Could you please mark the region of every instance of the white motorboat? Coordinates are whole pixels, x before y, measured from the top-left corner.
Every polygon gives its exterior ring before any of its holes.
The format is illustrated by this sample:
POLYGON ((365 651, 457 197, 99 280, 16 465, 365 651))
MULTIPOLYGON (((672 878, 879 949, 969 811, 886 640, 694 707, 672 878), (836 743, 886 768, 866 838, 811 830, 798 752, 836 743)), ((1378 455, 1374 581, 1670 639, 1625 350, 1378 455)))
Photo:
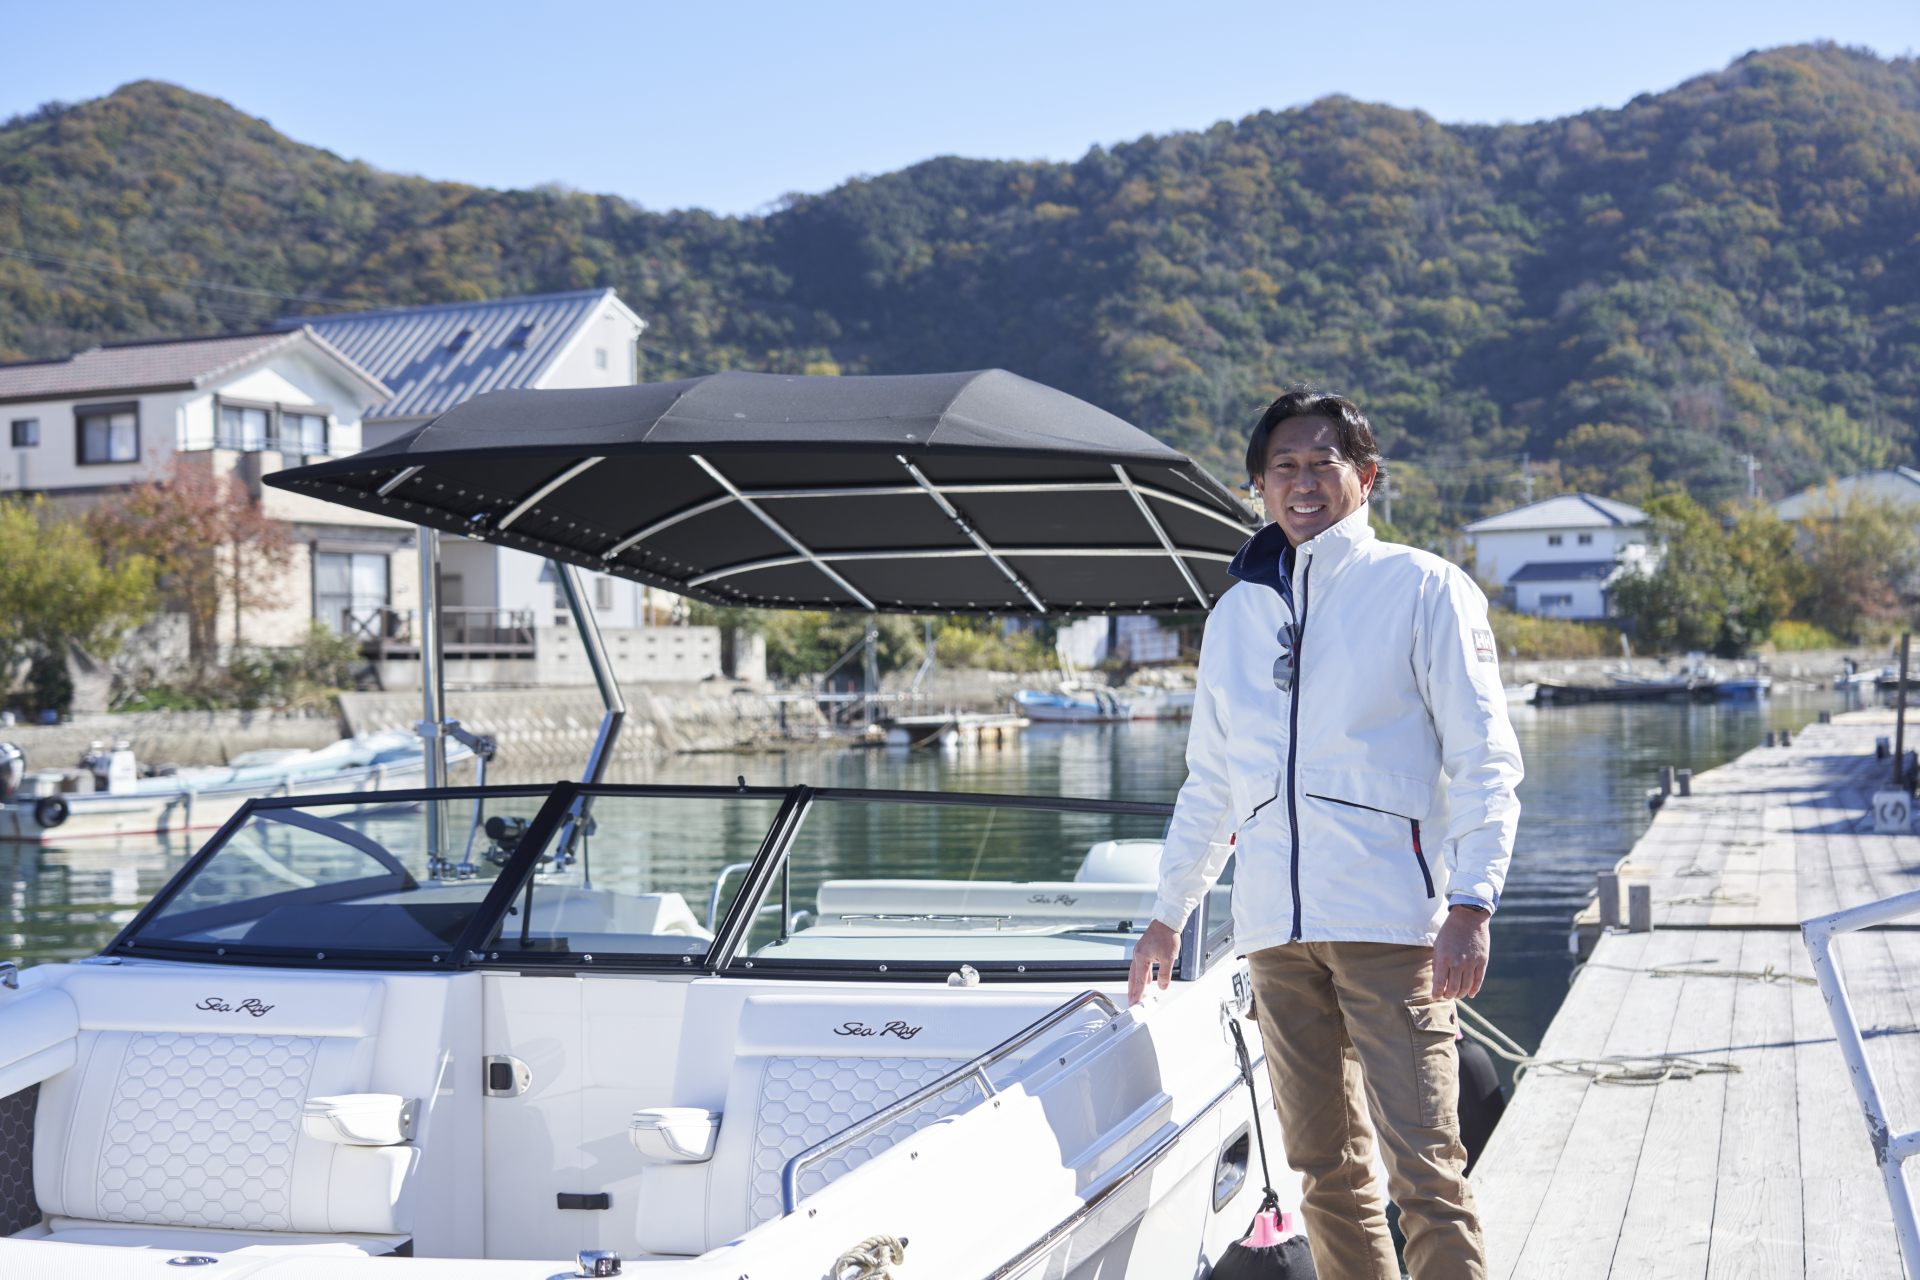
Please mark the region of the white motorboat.
MULTIPOLYGON (((1166 805, 965 794, 601 786, 624 710, 575 568, 585 563, 717 603, 808 608, 1067 612, 1090 601, 1173 613, 1210 605, 1250 521, 1234 495, 1182 456, 1091 406, 1000 372, 901 378, 796 378, 730 374, 658 386, 483 395, 387 447, 269 477, 274 485, 421 524, 421 610, 435 610, 436 528, 499 540, 552 560, 608 708, 581 784, 252 799, 97 958, 27 969, 0 1001, 0 1233, 0 1276, 177 1276, 185 1266, 272 1280, 644 1274, 714 1280, 850 1274, 843 1255, 910 1242, 904 1277, 1188 1277, 1203 1272, 1247 1226, 1259 1199, 1249 1124, 1278 1142, 1264 1070, 1242 1071, 1226 1032, 1251 999, 1221 885, 1188 922, 1173 982, 1137 1008, 1122 1008, 1128 958, 1151 913, 1166 805)), ((430 779, 445 735, 432 645, 422 649, 430 779)), ((1277 1165, 1282 1209, 1297 1201, 1298 1183, 1277 1165)))
MULTIPOLYGON (((259 796, 336 794, 422 785, 426 760, 418 736, 390 731, 357 735, 315 750, 265 750, 236 756, 228 765, 186 767, 151 777, 139 777, 132 752, 123 744, 89 752, 78 769, 25 772, 25 759, 17 749, 0 742, 0 841, 60 843, 91 838, 216 829, 234 816, 246 801, 259 796), (88 785, 86 790, 71 790, 75 779, 88 785)), ((473 752, 457 740, 448 746, 450 765, 471 760, 473 752)))
POLYGON ((1035 723, 1106 723, 1123 722, 1134 718, 1132 703, 1105 689, 1079 688, 1047 690, 1021 689, 1014 694, 1013 706, 1016 713, 1035 723))
POLYGON ((406 810, 358 797, 256 799, 95 959, 29 968, 0 997, 0 1119, 13 1150, 0 1165, 0 1206, 11 1206, 0 1271, 12 1280, 87 1274, 174 1276, 194 1258, 247 1277, 551 1277, 581 1250, 619 1253, 624 1273, 692 1277, 829 1275, 839 1254, 875 1234, 908 1240, 911 1276, 1189 1276, 1244 1230, 1261 1195, 1250 1157, 1251 1102, 1221 1022, 1247 1009, 1247 967, 1235 957, 1222 888, 1188 927, 1178 979, 1139 1008, 1121 1008, 1128 955, 1150 913, 1164 806, 978 795, 557 785, 551 788, 397 793, 406 810), (429 862, 427 822, 487 835, 462 861, 429 862))

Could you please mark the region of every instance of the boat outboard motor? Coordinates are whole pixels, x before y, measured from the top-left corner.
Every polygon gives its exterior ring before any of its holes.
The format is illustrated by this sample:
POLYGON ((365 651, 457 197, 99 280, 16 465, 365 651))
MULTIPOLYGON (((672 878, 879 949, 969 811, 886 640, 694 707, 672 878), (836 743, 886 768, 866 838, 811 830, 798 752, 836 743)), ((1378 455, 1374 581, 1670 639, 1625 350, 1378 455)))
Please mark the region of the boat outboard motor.
POLYGON ((0 803, 9 803, 15 798, 24 775, 26 759, 25 754, 17 745, 9 742, 0 742, 0 803))

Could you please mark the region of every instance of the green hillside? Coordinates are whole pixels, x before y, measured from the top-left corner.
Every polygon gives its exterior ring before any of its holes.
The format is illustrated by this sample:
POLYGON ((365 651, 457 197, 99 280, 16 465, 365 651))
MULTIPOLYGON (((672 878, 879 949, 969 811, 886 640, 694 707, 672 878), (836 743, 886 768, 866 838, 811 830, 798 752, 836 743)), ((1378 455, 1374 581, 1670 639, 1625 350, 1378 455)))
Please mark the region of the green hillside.
POLYGON ((872 372, 1000 365, 1096 400, 1232 477, 1248 418, 1277 388, 1303 379, 1351 391, 1373 414, 1399 472, 1397 522, 1429 533, 1517 497, 1523 455, 1530 455, 1536 495, 1576 486, 1636 499, 1677 482, 1709 502, 1745 490, 1749 452, 1771 494, 1860 467, 1913 461, 1920 406, 1920 63, 1819 46, 1771 50, 1616 110, 1529 125, 1465 126, 1342 98, 1120 146, 1063 165, 941 159, 789 202, 763 218, 649 212, 621 199, 560 190, 499 191, 390 175, 292 141, 221 102, 151 81, 78 106, 51 107, 0 126, 0 357, 54 356, 100 339, 245 328, 284 312, 612 285, 650 322, 642 368, 650 379, 728 367, 872 372))

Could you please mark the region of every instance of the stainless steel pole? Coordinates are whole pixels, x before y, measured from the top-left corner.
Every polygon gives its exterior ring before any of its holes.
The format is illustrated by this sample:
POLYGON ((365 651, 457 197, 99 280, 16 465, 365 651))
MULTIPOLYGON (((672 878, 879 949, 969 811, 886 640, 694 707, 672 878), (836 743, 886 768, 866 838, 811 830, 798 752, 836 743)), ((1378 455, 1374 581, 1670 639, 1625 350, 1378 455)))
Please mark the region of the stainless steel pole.
MULTIPOLYGON (((423 740, 426 787, 430 790, 445 787, 447 778, 444 727, 444 669, 439 609, 440 531, 422 525, 417 532, 419 567, 419 633, 424 718, 416 728, 423 740)), ((428 875, 437 877, 445 867, 445 842, 440 804, 429 800, 425 808, 428 875)))
POLYGON ((1903 633, 1901 638, 1896 695, 1896 733, 1893 760, 1894 786, 1901 788, 1906 787, 1904 735, 1911 642, 1911 633, 1903 633))
MULTIPOLYGON (((576 566, 549 560, 560 583, 605 708, 602 721, 581 781, 589 787, 603 780, 627 712, 627 706, 617 684, 594 613, 587 600, 576 566)), ((558 840, 555 866, 563 866, 570 862, 592 807, 592 797, 583 793, 558 840)))

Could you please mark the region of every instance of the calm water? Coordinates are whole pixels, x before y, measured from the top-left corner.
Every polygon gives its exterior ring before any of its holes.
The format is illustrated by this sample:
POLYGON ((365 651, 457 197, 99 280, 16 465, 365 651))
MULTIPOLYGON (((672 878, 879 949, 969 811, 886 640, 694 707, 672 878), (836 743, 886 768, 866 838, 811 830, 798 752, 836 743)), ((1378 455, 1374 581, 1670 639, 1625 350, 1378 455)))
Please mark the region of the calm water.
MULTIPOLYGON (((1838 704, 1834 695, 1806 693, 1759 705, 1616 705, 1537 710, 1516 707, 1515 720, 1528 768, 1517 854, 1494 932, 1494 969, 1477 1006, 1525 1045, 1535 1045, 1563 997, 1571 967, 1566 941, 1571 919, 1590 892, 1596 872, 1610 868, 1647 826, 1644 792, 1665 763, 1704 771, 1754 746, 1768 729, 1797 729, 1838 704)), ((817 785, 1069 795, 1134 800, 1171 800, 1183 778, 1184 724, 1143 722, 1133 725, 1031 728, 1008 747, 966 753, 797 750, 785 754, 680 756, 648 771, 628 770, 611 780, 625 782, 730 783, 741 776, 758 786, 817 785)), ((0 845, 0 956, 38 962, 87 954, 101 947, 191 851, 188 839, 161 848, 150 837, 126 842, 83 842, 69 848, 0 845)))

